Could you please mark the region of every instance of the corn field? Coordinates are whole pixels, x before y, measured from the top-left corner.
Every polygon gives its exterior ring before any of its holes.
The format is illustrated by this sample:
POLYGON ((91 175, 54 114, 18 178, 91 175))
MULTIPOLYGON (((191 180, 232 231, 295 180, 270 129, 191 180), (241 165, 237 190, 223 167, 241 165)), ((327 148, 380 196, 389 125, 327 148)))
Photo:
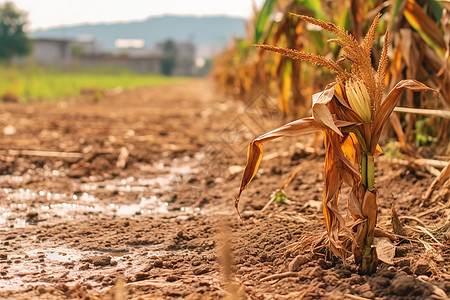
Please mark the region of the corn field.
POLYGON ((408 0, 386 1, 300 1, 266 0, 260 11, 255 10, 253 19, 248 25, 247 36, 243 39, 238 39, 223 53, 216 57, 213 72, 213 76, 218 87, 228 94, 249 101, 260 91, 264 90, 276 99, 279 112, 286 120, 311 115, 311 96, 333 79, 334 73, 321 65, 317 66, 283 56, 270 53, 254 46, 254 44, 269 44, 279 47, 317 54, 338 62, 344 69, 349 67, 351 62, 338 44, 326 42, 334 37, 322 28, 297 18, 292 14, 301 14, 332 23, 350 32, 361 43, 376 14, 381 13, 380 21, 374 31, 374 43, 369 54, 373 66, 377 65, 381 57, 386 31, 389 30, 388 47, 388 61, 385 78, 383 83, 386 90, 392 89, 399 80, 414 78, 439 92, 439 97, 407 91, 401 98, 395 111, 390 118, 390 124, 385 137, 397 136, 402 151, 416 157, 420 157, 421 146, 432 146, 435 155, 447 156, 450 152, 450 125, 448 109, 450 108, 450 60, 449 56, 450 30, 450 6, 449 2, 432 0, 422 1, 408 0))

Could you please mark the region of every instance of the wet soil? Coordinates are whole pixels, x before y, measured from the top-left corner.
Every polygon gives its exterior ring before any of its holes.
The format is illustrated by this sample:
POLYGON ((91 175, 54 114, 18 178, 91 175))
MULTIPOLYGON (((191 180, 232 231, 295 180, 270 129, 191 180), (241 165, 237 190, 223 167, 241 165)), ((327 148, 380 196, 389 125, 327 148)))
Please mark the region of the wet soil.
POLYGON ((0 218, 0 299, 221 299, 416 299, 445 299, 450 293, 450 247, 448 221, 449 212, 448 199, 439 199, 431 207, 420 206, 422 196, 435 177, 426 172, 378 158, 376 168, 380 226, 391 233, 390 212, 394 202, 401 221, 410 226, 409 239, 397 239, 393 264, 381 263, 376 274, 369 276, 358 275, 357 268, 351 260, 343 262, 320 251, 312 253, 309 247, 296 248, 300 241, 319 237, 325 230, 321 204, 324 153, 317 136, 289 138, 266 145, 264 158, 256 178, 244 193, 241 203, 242 222, 234 209, 234 198, 238 189, 248 141, 259 134, 284 123, 273 112, 273 100, 262 93, 251 103, 245 104, 218 94, 206 79, 167 86, 145 87, 106 96, 99 100, 86 96, 53 103, 4 103, 0 105, 0 218), (272 203, 266 207, 271 195, 300 163, 302 168, 285 190, 292 204, 272 203), (436 239, 417 231, 418 227, 426 228, 436 239))

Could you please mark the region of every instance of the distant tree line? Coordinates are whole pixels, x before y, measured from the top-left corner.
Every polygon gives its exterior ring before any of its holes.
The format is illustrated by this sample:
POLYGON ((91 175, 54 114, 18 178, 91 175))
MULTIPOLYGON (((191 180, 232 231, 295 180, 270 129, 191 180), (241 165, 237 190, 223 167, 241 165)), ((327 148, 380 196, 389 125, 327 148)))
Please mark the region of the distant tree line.
POLYGON ((29 54, 31 50, 31 43, 25 32, 25 28, 28 23, 27 17, 27 13, 20 10, 15 6, 13 2, 7 1, 0 5, 0 61, 8 63, 14 55, 23 56, 29 54))

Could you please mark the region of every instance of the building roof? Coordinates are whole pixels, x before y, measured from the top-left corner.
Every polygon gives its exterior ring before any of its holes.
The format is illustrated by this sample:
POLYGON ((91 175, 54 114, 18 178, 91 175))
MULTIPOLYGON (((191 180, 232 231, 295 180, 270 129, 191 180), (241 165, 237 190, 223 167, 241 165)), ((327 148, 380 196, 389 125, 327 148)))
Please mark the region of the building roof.
POLYGON ((33 38, 30 40, 35 41, 51 42, 66 43, 74 42, 74 40, 65 38, 59 38, 43 37, 39 37, 37 38, 33 38))

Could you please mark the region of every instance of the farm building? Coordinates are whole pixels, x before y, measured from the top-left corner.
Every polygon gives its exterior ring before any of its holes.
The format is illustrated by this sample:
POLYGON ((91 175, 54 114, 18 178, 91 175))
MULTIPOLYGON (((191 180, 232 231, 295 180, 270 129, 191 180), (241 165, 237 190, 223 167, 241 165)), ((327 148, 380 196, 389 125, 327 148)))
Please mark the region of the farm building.
MULTIPOLYGON (((19 57, 14 59, 15 64, 21 65, 33 62, 46 67, 54 67, 68 69, 82 67, 112 68, 127 69, 142 73, 161 73, 160 62, 162 54, 158 44, 155 49, 150 48, 140 49, 122 49, 117 53, 106 53, 102 51, 98 44, 91 40, 87 42, 66 39, 40 38, 35 38, 33 41, 33 49, 31 54, 26 57, 19 57)), ((195 70, 195 46, 191 43, 175 43, 177 51, 176 63, 173 75, 189 76, 193 74, 195 70)))
POLYGON ((40 65, 47 66, 64 68, 68 68, 72 65, 72 60, 71 45, 72 41, 68 39, 39 38, 38 38, 34 38, 36 39, 32 39, 33 45, 32 53, 28 56, 22 57, 18 57, 13 60, 14 63, 20 65, 26 64, 31 62, 36 63, 40 65))

